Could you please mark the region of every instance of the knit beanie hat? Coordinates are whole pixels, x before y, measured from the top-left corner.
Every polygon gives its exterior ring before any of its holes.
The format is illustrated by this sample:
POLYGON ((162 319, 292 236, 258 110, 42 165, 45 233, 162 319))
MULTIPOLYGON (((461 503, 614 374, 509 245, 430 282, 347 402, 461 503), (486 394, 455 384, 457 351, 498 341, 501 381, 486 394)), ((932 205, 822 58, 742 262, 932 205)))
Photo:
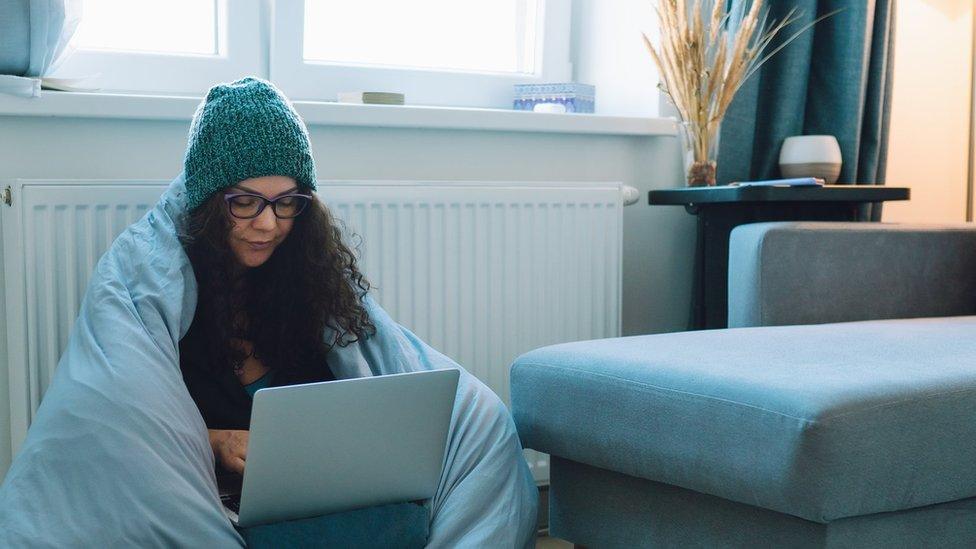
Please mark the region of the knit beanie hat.
POLYGON ((315 190, 315 169, 306 128, 296 111, 280 91, 267 81, 247 76, 237 81, 212 87, 196 111, 190 129, 187 148, 184 159, 184 171, 189 210, 192 210, 204 203, 212 194, 249 178, 274 175, 288 176, 294 179, 299 188, 315 190))

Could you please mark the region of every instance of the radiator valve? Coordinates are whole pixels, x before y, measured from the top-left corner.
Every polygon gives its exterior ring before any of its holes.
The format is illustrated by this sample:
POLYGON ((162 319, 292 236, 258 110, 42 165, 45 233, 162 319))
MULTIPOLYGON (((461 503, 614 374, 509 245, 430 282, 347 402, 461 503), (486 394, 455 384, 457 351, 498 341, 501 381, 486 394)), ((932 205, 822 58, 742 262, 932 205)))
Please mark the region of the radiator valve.
POLYGON ((625 184, 622 188, 622 193, 624 202, 624 206, 628 206, 634 204, 638 202, 640 197, 640 191, 636 188, 625 184))

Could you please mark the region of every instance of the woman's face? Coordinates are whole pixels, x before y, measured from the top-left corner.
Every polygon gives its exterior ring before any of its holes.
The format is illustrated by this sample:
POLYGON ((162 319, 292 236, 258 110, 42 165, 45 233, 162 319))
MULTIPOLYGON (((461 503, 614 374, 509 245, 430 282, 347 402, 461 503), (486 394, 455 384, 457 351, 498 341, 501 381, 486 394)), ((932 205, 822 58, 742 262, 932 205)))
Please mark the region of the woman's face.
MULTIPOLYGON (((277 246, 283 242, 293 226, 294 219, 280 219, 276 217, 271 206, 267 205, 258 216, 250 219, 237 218, 227 213, 232 223, 232 228, 229 237, 229 244, 240 264, 249 268, 259 267, 269 259, 277 246)), ((263 196, 268 199, 273 199, 281 195, 297 192, 297 185, 294 179, 284 176, 265 176, 243 180, 233 187, 224 191, 225 193, 244 192, 263 196)))

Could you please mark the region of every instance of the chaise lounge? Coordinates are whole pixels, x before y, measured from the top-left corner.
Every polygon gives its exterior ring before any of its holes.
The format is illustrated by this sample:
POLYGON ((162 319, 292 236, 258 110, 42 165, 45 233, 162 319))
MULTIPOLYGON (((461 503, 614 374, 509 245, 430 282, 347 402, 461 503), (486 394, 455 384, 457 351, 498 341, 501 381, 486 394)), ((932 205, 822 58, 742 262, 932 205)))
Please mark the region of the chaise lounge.
POLYGON ((518 357, 511 370, 512 408, 524 446, 551 454, 550 527, 552 535, 589 547, 679 546, 684 547, 974 547, 976 538, 976 228, 841 223, 766 223, 736 227, 730 243, 729 329, 585 341, 542 348, 518 357))

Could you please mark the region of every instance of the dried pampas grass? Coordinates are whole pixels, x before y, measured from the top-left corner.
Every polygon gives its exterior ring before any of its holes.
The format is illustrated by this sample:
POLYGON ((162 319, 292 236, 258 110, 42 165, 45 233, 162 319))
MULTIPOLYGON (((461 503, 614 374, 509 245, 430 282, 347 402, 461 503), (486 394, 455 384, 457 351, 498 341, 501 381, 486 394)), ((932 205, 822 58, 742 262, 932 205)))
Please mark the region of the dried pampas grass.
POLYGON ((766 52, 775 37, 786 27, 796 20, 796 10, 791 10, 784 20, 767 25, 763 0, 693 0, 657 0, 656 10, 660 24, 661 41, 657 49, 643 32, 644 43, 659 71, 661 79, 659 86, 676 108, 681 119, 691 164, 688 170, 688 185, 715 185, 715 147, 721 122, 736 93, 747 79, 752 75, 772 56, 817 22, 837 12, 831 12, 802 27, 771 51, 766 52))

